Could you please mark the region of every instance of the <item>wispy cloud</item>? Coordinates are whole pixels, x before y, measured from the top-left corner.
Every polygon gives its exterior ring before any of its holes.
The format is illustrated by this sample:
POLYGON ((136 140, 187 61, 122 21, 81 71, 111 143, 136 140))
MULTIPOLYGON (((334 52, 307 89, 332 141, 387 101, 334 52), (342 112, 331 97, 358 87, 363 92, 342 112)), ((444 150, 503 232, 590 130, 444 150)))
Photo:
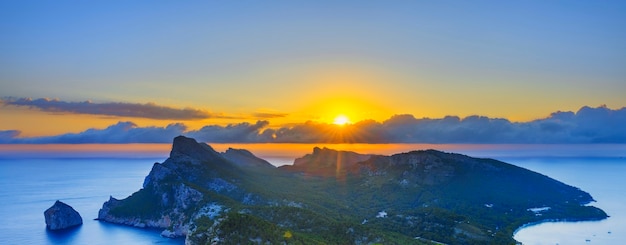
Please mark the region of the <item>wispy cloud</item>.
POLYGON ((36 108, 43 111, 50 112, 55 112, 81 114, 102 115, 124 117, 129 117, 144 118, 166 120, 196 120, 210 118, 229 118, 221 114, 213 114, 206 111, 190 108, 185 108, 181 109, 158 105, 154 103, 147 103, 143 104, 135 103, 113 102, 105 103, 95 103, 90 101, 78 102, 71 102, 54 99, 41 98, 37 99, 25 98, 5 98, 0 101, 3 105, 24 106, 31 108, 36 108))
POLYGON ((257 112, 252 114, 252 117, 259 119, 263 119, 280 118, 285 117, 289 114, 285 113, 271 112, 257 112))
POLYGON ((69 134, 47 137, 19 138, 19 131, 12 130, 0 131, 0 143, 169 143, 176 135, 185 135, 204 142, 237 143, 257 142, 270 143, 288 142, 297 143, 465 143, 488 143, 492 144, 507 143, 626 143, 626 108, 614 110, 603 106, 595 108, 583 107, 576 112, 556 112, 543 119, 521 123, 511 122, 506 119, 491 118, 479 116, 472 116, 464 118, 453 116, 435 119, 424 118, 418 119, 411 115, 396 115, 382 122, 367 120, 340 127, 332 124, 309 122, 278 128, 269 128, 269 121, 259 121, 255 123, 241 123, 224 126, 210 125, 197 130, 188 130, 184 124, 171 124, 166 127, 139 127, 131 122, 120 122, 103 129, 91 129, 75 134, 69 134))

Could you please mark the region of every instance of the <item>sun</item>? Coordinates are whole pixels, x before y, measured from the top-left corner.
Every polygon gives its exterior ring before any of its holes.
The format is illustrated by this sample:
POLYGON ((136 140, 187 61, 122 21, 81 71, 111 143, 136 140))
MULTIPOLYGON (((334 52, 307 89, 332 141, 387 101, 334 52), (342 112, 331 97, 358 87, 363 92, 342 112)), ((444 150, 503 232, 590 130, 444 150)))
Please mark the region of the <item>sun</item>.
POLYGON ((350 123, 350 121, 348 117, 344 115, 340 114, 334 118, 333 124, 341 126, 345 125, 350 123))

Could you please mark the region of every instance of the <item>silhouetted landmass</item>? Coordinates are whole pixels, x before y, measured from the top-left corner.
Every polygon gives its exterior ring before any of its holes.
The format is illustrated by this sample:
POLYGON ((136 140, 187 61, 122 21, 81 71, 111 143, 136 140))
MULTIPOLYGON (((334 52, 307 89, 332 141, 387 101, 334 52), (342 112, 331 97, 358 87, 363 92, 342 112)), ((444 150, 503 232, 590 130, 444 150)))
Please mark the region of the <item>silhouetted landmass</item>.
POLYGON ((275 167, 244 150, 231 149, 224 153, 217 152, 207 145, 198 143, 192 139, 180 136, 175 138, 170 156, 164 163, 155 163, 141 190, 122 200, 112 198, 104 204, 98 215, 98 220, 141 227, 164 228, 162 235, 172 237, 184 236, 189 244, 287 243, 292 244, 428 244, 434 241, 451 244, 514 244, 513 231, 524 224, 546 220, 565 220, 569 221, 598 220, 606 218, 606 213, 596 207, 584 205, 594 201, 588 193, 540 174, 492 159, 482 159, 432 150, 403 153, 390 156, 370 155, 316 148, 313 153, 296 160, 293 166, 275 167))

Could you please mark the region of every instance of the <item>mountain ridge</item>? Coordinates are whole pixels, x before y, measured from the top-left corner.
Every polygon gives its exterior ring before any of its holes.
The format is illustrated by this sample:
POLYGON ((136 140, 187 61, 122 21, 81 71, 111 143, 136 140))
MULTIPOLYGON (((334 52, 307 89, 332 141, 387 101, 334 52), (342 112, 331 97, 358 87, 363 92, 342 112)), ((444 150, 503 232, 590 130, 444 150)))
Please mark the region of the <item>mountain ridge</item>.
POLYGON ((223 153, 217 152, 207 145, 179 135, 174 140, 170 157, 162 163, 155 163, 141 190, 122 200, 112 198, 103 204, 98 216, 98 220, 128 225, 163 229, 162 235, 170 237, 185 236, 187 244, 229 244, 238 242, 303 244, 346 243, 424 244, 430 240, 454 244, 513 244, 513 231, 524 224, 548 219, 565 220, 596 220, 606 218, 606 213, 595 207, 582 205, 594 201, 588 193, 545 176, 510 164, 491 159, 482 159, 433 150, 405 152, 389 156, 364 154, 320 148, 294 161, 294 165, 275 168, 246 150, 230 149, 223 153))

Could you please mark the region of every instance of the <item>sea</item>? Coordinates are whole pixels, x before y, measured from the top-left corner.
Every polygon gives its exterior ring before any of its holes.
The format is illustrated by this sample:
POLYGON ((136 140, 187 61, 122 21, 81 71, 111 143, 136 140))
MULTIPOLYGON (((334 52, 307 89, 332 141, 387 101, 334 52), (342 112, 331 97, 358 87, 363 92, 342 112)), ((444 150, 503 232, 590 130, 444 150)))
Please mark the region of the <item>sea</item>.
MULTIPOLYGON (((184 244, 184 239, 161 238, 159 230, 137 228, 96 221, 98 211, 109 197, 124 198, 141 188, 145 177, 155 162, 163 162, 169 154, 169 144, 134 144, 130 145, 0 145, 0 244, 184 244), (68 203, 81 214, 84 224, 76 228, 60 232, 46 230, 43 212, 58 200, 68 203)), ((583 222, 547 222, 525 226, 516 232, 514 238, 526 245, 545 244, 626 244, 626 144, 589 145, 436 145, 412 144, 211 144, 218 152, 230 148, 247 149, 277 166, 292 164, 294 159, 312 152, 313 146, 375 154, 389 154, 424 149, 434 149, 465 154, 476 157, 493 158, 535 171, 581 189, 590 193, 596 201, 590 204, 606 211, 611 216, 603 221, 583 222)))

